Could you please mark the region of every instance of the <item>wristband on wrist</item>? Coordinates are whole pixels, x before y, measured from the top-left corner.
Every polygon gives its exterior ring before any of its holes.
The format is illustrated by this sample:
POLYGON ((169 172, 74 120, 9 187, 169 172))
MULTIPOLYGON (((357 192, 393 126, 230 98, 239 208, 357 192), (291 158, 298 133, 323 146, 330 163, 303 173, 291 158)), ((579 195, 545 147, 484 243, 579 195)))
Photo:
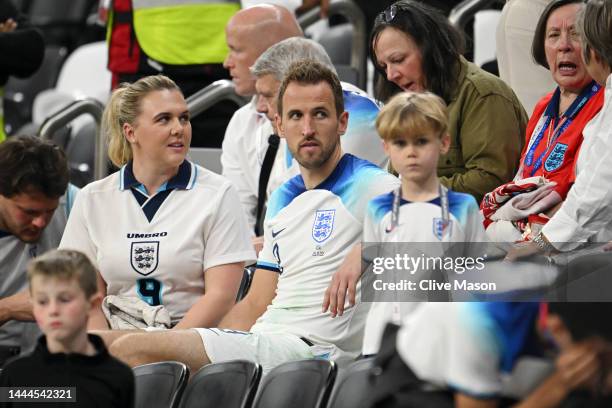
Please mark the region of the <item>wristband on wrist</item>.
POLYGON ((537 245, 539 249, 546 253, 554 252, 555 250, 554 246, 548 241, 541 231, 540 233, 535 236, 532 241, 537 245))

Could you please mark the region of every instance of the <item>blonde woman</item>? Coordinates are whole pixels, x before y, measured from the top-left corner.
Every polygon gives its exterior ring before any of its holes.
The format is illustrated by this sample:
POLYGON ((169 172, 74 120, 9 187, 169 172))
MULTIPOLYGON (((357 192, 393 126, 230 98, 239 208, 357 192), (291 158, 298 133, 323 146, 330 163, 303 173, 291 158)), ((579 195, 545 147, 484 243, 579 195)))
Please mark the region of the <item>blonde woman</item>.
MULTIPOLYGON (((99 269, 98 286, 104 296, 113 295, 125 300, 141 299, 152 306, 163 305, 170 314, 170 328, 214 327, 235 302, 245 261, 255 259, 246 222, 236 192, 224 178, 186 160, 192 135, 189 112, 182 93, 174 82, 166 77, 159 75, 143 78, 132 84, 124 84, 114 92, 103 116, 103 126, 109 139, 109 157, 120 170, 104 179, 87 185, 74 205, 60 247, 80 250, 89 256, 99 269)), ((90 329, 104 329, 110 326, 98 308, 90 320, 90 329)))

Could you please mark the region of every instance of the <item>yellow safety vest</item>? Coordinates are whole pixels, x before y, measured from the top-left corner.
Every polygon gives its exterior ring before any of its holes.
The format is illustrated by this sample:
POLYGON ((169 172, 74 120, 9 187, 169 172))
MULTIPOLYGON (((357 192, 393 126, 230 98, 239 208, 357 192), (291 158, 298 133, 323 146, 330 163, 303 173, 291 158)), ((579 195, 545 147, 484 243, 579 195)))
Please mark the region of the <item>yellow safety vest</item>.
POLYGON ((224 0, 133 0, 133 26, 138 43, 144 52, 151 58, 164 64, 181 65, 221 63, 227 54, 228 50, 225 37, 225 27, 230 18, 240 9, 240 1, 224 0))

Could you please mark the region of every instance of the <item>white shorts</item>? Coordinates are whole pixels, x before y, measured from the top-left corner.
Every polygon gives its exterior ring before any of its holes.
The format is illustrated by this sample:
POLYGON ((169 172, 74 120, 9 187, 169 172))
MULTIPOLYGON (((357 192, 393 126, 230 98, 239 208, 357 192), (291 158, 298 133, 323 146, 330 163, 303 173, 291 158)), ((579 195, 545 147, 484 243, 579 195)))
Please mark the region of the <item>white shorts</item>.
POLYGON ((306 342, 296 335, 287 333, 253 333, 234 330, 223 329, 195 328, 202 339, 204 347, 209 359, 213 363, 239 359, 252 361, 261 364, 264 373, 283 363, 291 361, 316 358, 310 347, 306 342))

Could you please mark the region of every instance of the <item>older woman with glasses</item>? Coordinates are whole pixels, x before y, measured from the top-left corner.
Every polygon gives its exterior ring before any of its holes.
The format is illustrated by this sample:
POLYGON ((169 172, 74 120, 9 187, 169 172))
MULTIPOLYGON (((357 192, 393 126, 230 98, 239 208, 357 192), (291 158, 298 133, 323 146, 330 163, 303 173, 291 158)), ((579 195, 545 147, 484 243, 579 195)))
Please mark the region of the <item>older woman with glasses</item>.
POLYGON ((442 183, 453 190, 472 194, 477 200, 481 200, 484 194, 512 178, 517 171, 527 116, 513 91, 500 79, 485 72, 462 57, 463 41, 461 35, 442 14, 430 7, 412 0, 402 0, 393 4, 376 18, 370 38, 370 56, 375 67, 382 75, 377 91, 377 97, 384 102, 399 91, 432 92, 443 98, 449 107, 449 129, 451 137, 451 148, 439 161, 438 172, 442 183))

